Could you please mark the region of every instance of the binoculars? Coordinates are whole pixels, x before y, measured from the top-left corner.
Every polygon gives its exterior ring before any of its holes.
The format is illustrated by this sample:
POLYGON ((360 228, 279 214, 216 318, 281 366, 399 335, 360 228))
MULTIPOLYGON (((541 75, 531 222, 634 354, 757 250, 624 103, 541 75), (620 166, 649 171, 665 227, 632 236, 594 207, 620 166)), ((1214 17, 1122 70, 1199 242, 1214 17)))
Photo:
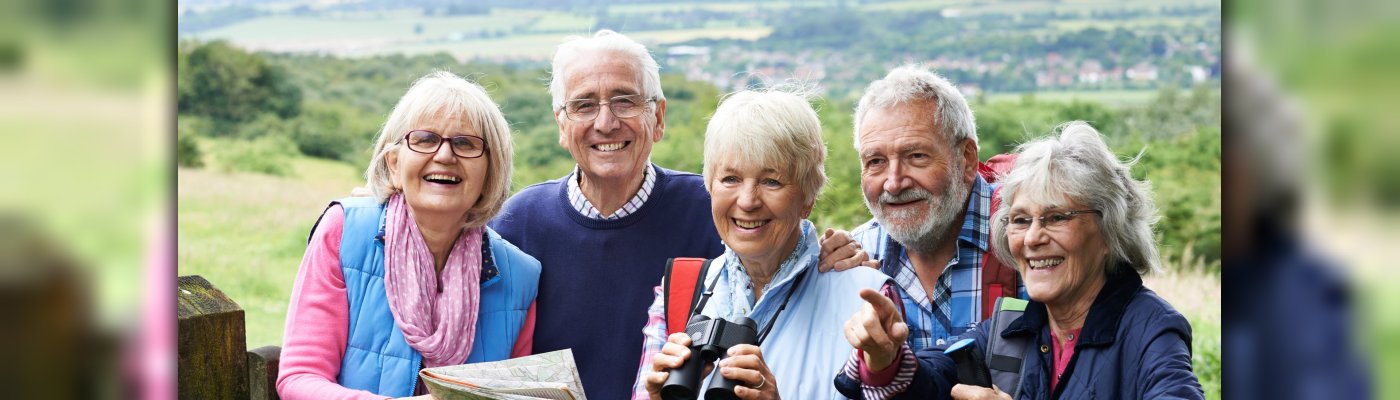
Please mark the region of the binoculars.
MULTIPOLYGON (((661 390, 661 397, 665 400, 692 400, 698 398, 700 385, 704 377, 704 366, 725 357, 729 348, 741 344, 756 344, 757 324, 746 316, 732 322, 724 319, 712 319, 703 315, 695 315, 688 321, 685 331, 691 338, 691 355, 680 368, 671 370, 668 377, 661 390)), ((741 382, 716 376, 703 392, 706 399, 738 399, 733 390, 741 382)))

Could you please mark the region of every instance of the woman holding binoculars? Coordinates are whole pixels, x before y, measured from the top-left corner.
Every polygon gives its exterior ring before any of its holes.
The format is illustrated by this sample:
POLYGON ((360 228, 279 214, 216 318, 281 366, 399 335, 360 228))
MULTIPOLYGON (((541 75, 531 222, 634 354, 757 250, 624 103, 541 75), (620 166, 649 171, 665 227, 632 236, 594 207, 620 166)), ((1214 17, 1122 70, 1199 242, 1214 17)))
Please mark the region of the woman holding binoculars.
POLYGON ((866 303, 858 294, 863 288, 884 289, 885 295, 897 300, 887 286, 889 278, 873 268, 856 268, 842 272, 818 273, 819 237, 812 223, 806 220, 826 179, 823 167, 826 151, 818 118, 803 94, 771 89, 736 93, 723 101, 711 119, 706 132, 703 173, 711 203, 714 224, 725 245, 725 252, 702 270, 694 290, 700 294, 686 331, 667 334, 667 313, 662 288, 670 284, 663 279, 644 331, 646 339, 634 389, 634 399, 677 399, 712 398, 777 399, 783 396, 799 399, 840 398, 831 382, 850 355, 843 333, 844 321, 866 303))

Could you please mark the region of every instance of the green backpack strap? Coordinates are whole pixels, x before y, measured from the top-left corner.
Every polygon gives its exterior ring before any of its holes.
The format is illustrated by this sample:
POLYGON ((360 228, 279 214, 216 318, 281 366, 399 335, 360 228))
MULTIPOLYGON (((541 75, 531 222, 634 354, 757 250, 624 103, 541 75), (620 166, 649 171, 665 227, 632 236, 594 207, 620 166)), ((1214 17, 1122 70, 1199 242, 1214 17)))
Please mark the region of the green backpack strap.
POLYGON ((1001 335, 1012 323, 1023 315, 1028 304, 1026 300, 1010 297, 1001 297, 996 300, 996 312, 987 324, 988 340, 986 361, 993 383, 1002 390, 1012 395, 1012 398, 1019 398, 1021 377, 1024 372, 1024 359, 1028 338, 1024 337, 1005 338, 1001 335))

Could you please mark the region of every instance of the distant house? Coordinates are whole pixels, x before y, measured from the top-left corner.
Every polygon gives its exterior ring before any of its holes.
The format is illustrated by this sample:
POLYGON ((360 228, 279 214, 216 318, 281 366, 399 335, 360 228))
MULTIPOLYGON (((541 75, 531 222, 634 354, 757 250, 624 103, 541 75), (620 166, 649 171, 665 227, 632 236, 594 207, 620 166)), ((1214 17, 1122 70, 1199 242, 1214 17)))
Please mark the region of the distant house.
POLYGON ((1125 73, 1127 79, 1134 82, 1150 82, 1158 80, 1158 71, 1156 67, 1146 63, 1147 62, 1141 62, 1128 69, 1125 73))

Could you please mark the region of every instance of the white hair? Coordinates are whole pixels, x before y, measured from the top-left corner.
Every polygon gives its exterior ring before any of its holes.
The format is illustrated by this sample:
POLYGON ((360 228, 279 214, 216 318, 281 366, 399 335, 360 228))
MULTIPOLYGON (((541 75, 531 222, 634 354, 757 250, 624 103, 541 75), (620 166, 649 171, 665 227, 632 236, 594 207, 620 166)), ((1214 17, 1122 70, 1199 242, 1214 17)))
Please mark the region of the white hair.
POLYGON ((807 204, 814 202, 825 183, 824 164, 827 151, 822 137, 820 121, 808 100, 812 94, 810 90, 796 86, 781 86, 767 89, 746 90, 732 94, 722 101, 709 122, 705 135, 703 173, 707 189, 711 188, 712 178, 720 161, 734 160, 775 167, 783 177, 797 184, 807 204))
POLYGON ((590 38, 575 36, 566 37, 558 47, 553 58, 551 70, 551 79, 549 85, 553 109, 557 111, 564 107, 566 91, 565 84, 569 71, 569 66, 576 64, 579 57, 595 57, 599 53, 615 52, 625 55, 638 75, 637 79, 642 85, 643 96, 660 102, 665 99, 661 85, 658 64, 645 46, 619 33, 605 29, 597 32, 590 38))
POLYGON ((956 150, 958 143, 965 139, 971 139, 974 145, 978 143, 974 115, 963 95, 950 81, 920 65, 906 65, 891 70, 883 79, 872 82, 868 87, 859 102, 854 115, 854 124, 856 131, 854 135, 855 147, 859 152, 860 146, 860 127, 866 114, 872 110, 883 109, 914 101, 924 100, 933 101, 936 105, 934 115, 930 115, 952 148, 956 150))
POLYGON ((1011 255, 1006 231, 1008 215, 1014 201, 1060 206, 1067 200, 1085 205, 1102 213, 1099 226, 1109 251, 1104 269, 1114 274, 1119 265, 1129 264, 1142 276, 1161 269, 1152 229, 1158 218, 1149 182, 1135 180, 1129 171, 1136 160, 1120 161, 1109 148, 1098 131, 1083 121, 1074 121, 1058 126, 1058 134, 1025 143, 1017 148, 1018 156, 1010 173, 1002 180, 1001 205, 992 220, 993 249, 997 257, 1009 265, 1017 264, 1011 255))
POLYGON ((498 213, 509 194, 513 152, 509 124, 499 109, 481 86, 449 72, 437 71, 417 79, 394 107, 375 142, 371 162, 366 171, 367 184, 381 204, 400 189, 392 186, 392 179, 386 154, 399 149, 402 136, 432 119, 459 120, 469 125, 485 139, 488 168, 480 197, 468 212, 466 224, 472 227, 484 225, 498 213))

